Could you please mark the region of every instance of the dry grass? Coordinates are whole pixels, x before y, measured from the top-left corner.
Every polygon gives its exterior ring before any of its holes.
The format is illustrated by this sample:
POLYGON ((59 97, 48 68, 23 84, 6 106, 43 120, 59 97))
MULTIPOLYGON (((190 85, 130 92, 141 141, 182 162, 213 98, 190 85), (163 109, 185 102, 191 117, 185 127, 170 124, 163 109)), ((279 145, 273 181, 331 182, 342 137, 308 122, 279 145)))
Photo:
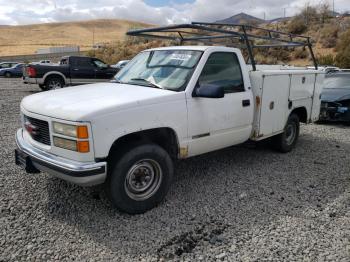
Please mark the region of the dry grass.
POLYGON ((104 19, 102 20, 96 20, 76 22, 56 23, 40 24, 20 26, 16 26, 0 27, 0 56, 9 55, 32 54, 39 48, 54 46, 77 45, 81 46, 81 50, 90 50, 93 42, 93 31, 95 31, 94 38, 94 43, 112 43, 125 38, 125 32, 131 28, 141 28, 150 26, 150 25, 133 21, 112 19, 104 19))

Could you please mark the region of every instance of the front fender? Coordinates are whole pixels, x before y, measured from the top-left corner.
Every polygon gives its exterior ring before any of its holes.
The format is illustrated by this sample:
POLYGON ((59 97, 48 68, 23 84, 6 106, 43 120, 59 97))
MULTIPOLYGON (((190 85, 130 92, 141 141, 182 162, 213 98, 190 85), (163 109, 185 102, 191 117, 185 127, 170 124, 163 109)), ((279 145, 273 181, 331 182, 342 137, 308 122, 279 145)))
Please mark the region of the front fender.
POLYGON ((141 107, 133 108, 117 112, 94 118, 91 122, 93 134, 95 158, 104 158, 108 156, 111 147, 116 140, 126 135, 145 130, 160 128, 169 128, 173 130, 178 140, 179 147, 187 147, 187 110, 185 100, 177 100, 175 101, 171 101, 164 105, 163 103, 157 104, 153 104, 141 107))

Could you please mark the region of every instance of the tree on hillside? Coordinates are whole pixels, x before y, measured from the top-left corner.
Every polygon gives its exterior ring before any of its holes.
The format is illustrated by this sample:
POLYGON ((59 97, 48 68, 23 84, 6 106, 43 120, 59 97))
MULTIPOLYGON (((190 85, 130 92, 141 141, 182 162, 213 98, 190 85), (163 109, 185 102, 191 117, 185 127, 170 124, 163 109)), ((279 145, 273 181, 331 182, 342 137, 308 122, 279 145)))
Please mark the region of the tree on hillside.
POLYGON ((330 6, 328 2, 325 2, 321 4, 318 9, 319 14, 322 24, 324 24, 330 17, 331 19, 331 14, 332 12, 330 8, 330 6))
POLYGON ((319 16, 317 8, 313 6, 310 6, 310 4, 306 4, 306 5, 302 10, 300 14, 298 16, 304 20, 307 26, 308 25, 311 23, 311 22, 319 19, 319 16))

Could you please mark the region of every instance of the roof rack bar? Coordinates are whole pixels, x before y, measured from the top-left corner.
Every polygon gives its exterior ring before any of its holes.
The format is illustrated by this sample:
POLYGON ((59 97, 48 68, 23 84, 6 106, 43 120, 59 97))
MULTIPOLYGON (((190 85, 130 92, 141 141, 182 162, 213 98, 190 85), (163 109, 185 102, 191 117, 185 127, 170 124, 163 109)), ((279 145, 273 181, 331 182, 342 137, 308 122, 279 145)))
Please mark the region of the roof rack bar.
MULTIPOLYGON (((156 38, 166 40, 177 40, 181 37, 171 36, 156 35, 150 34, 141 34, 143 35, 138 35, 146 38, 156 38)), ((137 36, 135 35, 129 34, 132 36, 137 36)))
POLYGON ((150 38, 156 38, 164 40, 170 40, 177 41, 181 44, 187 41, 197 41, 217 44, 221 41, 211 41, 217 39, 227 39, 232 41, 232 44, 222 41, 224 45, 234 46, 247 49, 247 52, 254 71, 256 70, 256 62, 254 58, 254 54, 253 49, 262 48, 274 48, 279 47, 283 48, 308 47, 315 67, 317 70, 317 62, 312 49, 312 44, 309 37, 305 36, 291 34, 249 25, 199 22, 194 22, 191 24, 183 24, 141 29, 128 31, 126 34, 132 36, 140 36, 150 38), (246 32, 251 28, 261 30, 268 33, 267 35, 260 35, 246 32), (270 44, 264 42, 260 44, 254 42, 254 40, 259 40, 270 41, 270 44), (218 28, 218 26, 224 26, 227 28, 218 28), (234 42, 235 38, 239 41, 234 42))
POLYGON ((305 45, 293 44, 284 45, 278 44, 269 44, 271 45, 265 44, 261 44, 263 45, 252 45, 252 48, 275 48, 279 47, 282 48, 286 47, 284 48, 290 47, 288 48, 295 47, 305 47, 305 45))
POLYGON ((267 29, 251 25, 243 24, 237 24, 223 23, 219 23, 201 22, 193 22, 190 24, 197 25, 210 25, 223 26, 240 27, 245 26, 246 28, 250 28, 262 30, 267 32, 280 34, 295 38, 298 37, 306 39, 309 37, 301 35, 300 35, 283 32, 271 29, 267 29))
POLYGON ((194 29, 199 29, 212 32, 221 33, 225 33, 234 35, 241 36, 241 34, 237 32, 233 31, 207 27, 199 25, 185 24, 180 24, 178 25, 167 26, 161 27, 151 28, 132 30, 127 32, 126 34, 129 35, 140 35, 144 33, 158 32, 165 32, 166 34, 166 30, 171 29, 187 28, 194 29))
POLYGON ((250 42, 246 33, 246 29, 245 26, 242 26, 242 29, 244 33, 244 39, 246 43, 247 48, 249 57, 250 59, 250 63, 251 61, 253 71, 256 71, 256 63, 252 49, 250 42))
POLYGON ((317 61, 313 52, 312 45, 312 44, 309 37, 308 38, 308 46, 313 62, 314 60, 314 64, 316 71, 318 68, 318 66, 317 61))
MULTIPOLYGON (((249 38, 263 39, 266 40, 274 40, 276 41, 290 43, 290 42, 297 43, 302 43, 304 42, 293 41, 293 38, 302 38, 306 40, 307 40, 308 36, 295 35, 283 32, 281 32, 273 30, 261 28, 255 26, 238 24, 230 24, 218 23, 192 22, 192 24, 197 25, 202 25, 200 24, 207 25, 211 25, 216 26, 218 25, 232 27, 240 27, 243 31, 243 27, 246 29, 245 32, 249 38), (246 32, 248 28, 252 28, 261 30, 266 32, 270 35, 268 36, 264 36, 249 34, 246 32), (283 35, 288 36, 290 40, 288 40, 276 37, 273 37, 271 33, 277 33, 283 35)), ((304 46, 307 46, 307 43, 305 41, 304 46)))
MULTIPOLYGON (((215 39, 232 38, 237 38, 236 36, 228 35, 219 35, 215 36, 204 36, 192 37, 184 38, 184 41, 192 41, 208 39, 215 39)), ((240 36, 239 39, 241 39, 240 36)))

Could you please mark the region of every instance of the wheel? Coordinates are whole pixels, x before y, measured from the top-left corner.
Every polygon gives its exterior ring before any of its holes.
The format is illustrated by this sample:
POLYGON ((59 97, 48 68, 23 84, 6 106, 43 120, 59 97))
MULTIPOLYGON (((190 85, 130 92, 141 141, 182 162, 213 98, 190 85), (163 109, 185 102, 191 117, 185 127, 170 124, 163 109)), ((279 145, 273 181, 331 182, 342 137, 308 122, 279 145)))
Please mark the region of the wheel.
POLYGON ((58 77, 54 76, 53 77, 49 77, 45 82, 46 89, 49 90, 59 89, 64 87, 64 82, 62 78, 57 76, 58 77))
POLYGON ((136 214, 143 213, 156 206, 163 200, 167 193, 171 184, 173 175, 173 164, 169 155, 164 149, 157 145, 153 144, 142 144, 134 146, 120 154, 120 158, 112 157, 110 161, 111 168, 106 183, 106 192, 114 206, 121 211, 131 214, 136 214))
POLYGON ((7 79, 8 78, 12 77, 12 74, 9 72, 5 72, 4 75, 7 79))
POLYGON ((274 137, 273 136, 272 142, 274 147, 279 151, 284 153, 289 152, 293 149, 298 139, 300 130, 300 126, 299 117, 295 114, 291 114, 288 119, 287 123, 284 129, 284 132, 274 137))

